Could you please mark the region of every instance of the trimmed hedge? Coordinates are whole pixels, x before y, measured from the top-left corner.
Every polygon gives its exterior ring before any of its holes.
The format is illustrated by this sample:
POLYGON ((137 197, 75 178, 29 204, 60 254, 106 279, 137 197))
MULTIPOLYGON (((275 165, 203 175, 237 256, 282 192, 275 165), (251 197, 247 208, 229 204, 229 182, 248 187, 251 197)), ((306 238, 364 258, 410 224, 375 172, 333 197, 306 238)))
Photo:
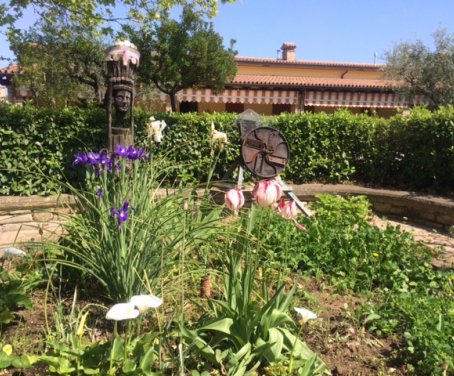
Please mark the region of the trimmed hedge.
MULTIPOLYGON (((409 117, 399 115, 389 119, 365 115, 354 115, 346 111, 339 111, 334 114, 317 113, 285 114, 265 118, 268 123, 282 132, 290 144, 292 158, 284 173, 284 178, 295 183, 314 182, 328 182, 333 183, 354 181, 412 189, 430 189, 452 190, 454 186, 454 107, 447 107, 434 112, 423 109, 414 109, 409 117)), ((99 150, 106 147, 107 131, 105 111, 100 109, 83 110, 79 109, 47 110, 1 104, 0 112, 0 195, 11 195, 52 194, 62 190, 59 182, 67 180, 77 185, 84 174, 82 170, 70 166, 77 150, 99 150)), ((203 181, 207 179, 210 168, 218 158, 212 179, 219 179, 239 154, 239 132, 235 123, 237 114, 222 113, 198 115, 193 114, 153 114, 156 118, 165 120, 168 124, 163 142, 159 145, 153 144, 150 151, 155 155, 166 155, 170 165, 179 165, 170 179, 181 181, 203 181), (230 143, 222 152, 213 153, 210 146, 210 122, 216 123, 216 129, 227 132, 230 143)), ((135 116, 136 129, 136 144, 150 146, 146 136, 146 122, 151 114, 138 111, 135 116)))

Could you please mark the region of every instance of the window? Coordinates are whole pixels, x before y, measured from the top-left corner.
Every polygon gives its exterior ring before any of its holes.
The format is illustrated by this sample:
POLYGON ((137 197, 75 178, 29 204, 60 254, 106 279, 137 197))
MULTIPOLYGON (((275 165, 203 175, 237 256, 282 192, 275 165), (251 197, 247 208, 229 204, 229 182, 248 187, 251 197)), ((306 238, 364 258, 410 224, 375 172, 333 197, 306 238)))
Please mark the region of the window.
POLYGON ((291 105, 289 104, 273 104, 272 107, 272 113, 273 115, 277 115, 281 113, 286 112, 290 113, 291 111, 291 105))
POLYGON ((182 101, 180 104, 180 112, 183 113, 194 112, 198 112, 198 104, 199 103, 195 102, 182 101))
POLYGON ((226 112, 237 113, 242 113, 244 110, 244 104, 240 103, 226 103, 225 110, 226 112))

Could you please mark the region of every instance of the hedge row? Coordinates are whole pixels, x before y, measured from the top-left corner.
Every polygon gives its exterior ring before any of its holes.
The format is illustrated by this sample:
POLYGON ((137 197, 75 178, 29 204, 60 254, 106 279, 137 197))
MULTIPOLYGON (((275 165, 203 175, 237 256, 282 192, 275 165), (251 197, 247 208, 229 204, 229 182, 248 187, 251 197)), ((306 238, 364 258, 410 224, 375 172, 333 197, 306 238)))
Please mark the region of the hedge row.
MULTIPOLYGON (((334 114, 317 113, 285 114, 265 118, 268 123, 282 132, 290 144, 292 158, 284 173, 284 179, 295 183, 312 182, 336 182, 354 181, 412 189, 434 189, 451 190, 454 186, 454 107, 447 107, 434 112, 423 109, 415 109, 410 116, 404 117, 400 115, 387 119, 364 115, 354 115, 345 111, 339 111, 334 114)), ((45 110, 28 107, 23 108, 0 104, 0 194, 9 195, 51 194, 60 191, 60 181, 68 180, 77 185, 82 177, 82 170, 71 167, 74 154, 79 150, 98 150, 106 147, 106 116, 103 110, 68 109, 61 111, 45 110)), ((183 181, 204 181, 215 161, 218 157, 213 179, 219 179, 239 154, 239 132, 235 124, 236 114, 221 113, 200 115, 192 114, 153 114, 156 118, 165 120, 168 124, 163 143, 151 145, 146 135, 146 122, 151 114, 136 112, 136 144, 150 146, 153 155, 165 154, 170 163, 178 166, 171 179, 183 181), (220 152, 213 152, 210 143, 210 123, 215 122, 216 129, 227 132, 230 143, 220 152)))

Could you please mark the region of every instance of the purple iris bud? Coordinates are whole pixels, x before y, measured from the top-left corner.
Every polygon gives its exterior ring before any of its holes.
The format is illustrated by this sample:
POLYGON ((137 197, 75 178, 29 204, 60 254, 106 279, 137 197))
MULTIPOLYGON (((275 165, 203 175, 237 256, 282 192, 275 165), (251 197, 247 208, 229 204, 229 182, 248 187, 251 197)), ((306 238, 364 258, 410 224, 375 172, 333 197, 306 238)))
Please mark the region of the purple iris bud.
POLYGON ((103 192, 102 188, 99 188, 96 193, 96 195, 97 195, 100 200, 103 194, 103 192))
POLYGON ((86 154, 80 151, 76 153, 75 158, 72 164, 72 166, 82 165, 87 163, 88 162, 88 158, 86 154))
POLYGON ((129 204, 128 200, 125 200, 121 208, 117 210, 113 207, 111 207, 111 215, 115 216, 118 218, 119 222, 119 227, 121 228, 123 223, 128 220, 128 214, 129 204))
POLYGON ((115 152, 115 154, 123 158, 125 158, 129 156, 128 147, 124 145, 116 145, 115 152))
POLYGON ((138 151, 135 147, 131 145, 131 146, 128 147, 128 158, 132 160, 133 160, 137 159, 138 151))

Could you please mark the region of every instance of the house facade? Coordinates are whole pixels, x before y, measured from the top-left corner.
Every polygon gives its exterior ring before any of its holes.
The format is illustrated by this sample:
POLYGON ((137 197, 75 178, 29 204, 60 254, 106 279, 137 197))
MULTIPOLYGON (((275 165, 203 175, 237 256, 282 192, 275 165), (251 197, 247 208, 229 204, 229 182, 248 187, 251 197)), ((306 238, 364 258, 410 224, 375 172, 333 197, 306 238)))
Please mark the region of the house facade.
MULTIPOLYGON (((292 43, 284 43, 281 48, 282 57, 277 59, 236 57, 237 73, 234 79, 227 84, 225 92, 217 93, 210 89, 184 89, 176 94, 180 112, 235 112, 240 113, 249 108, 262 115, 273 115, 285 112, 333 112, 340 108, 346 108, 355 113, 375 111, 379 116, 388 117, 401 110, 423 103, 422 98, 411 101, 404 100, 395 93, 396 82, 384 79, 383 65, 374 64, 310 61, 296 60, 296 45, 292 43)), ((167 95, 161 94, 160 99, 168 102, 167 95)))

